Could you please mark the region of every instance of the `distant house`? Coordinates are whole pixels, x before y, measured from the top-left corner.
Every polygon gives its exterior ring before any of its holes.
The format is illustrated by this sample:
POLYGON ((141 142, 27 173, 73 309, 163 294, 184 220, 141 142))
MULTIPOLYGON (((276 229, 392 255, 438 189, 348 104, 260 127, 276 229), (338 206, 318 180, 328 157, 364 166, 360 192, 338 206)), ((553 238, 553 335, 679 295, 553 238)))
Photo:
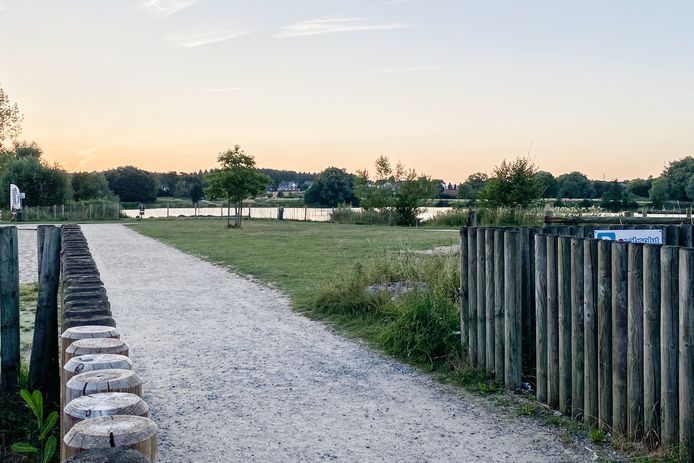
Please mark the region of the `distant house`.
POLYGON ((278 193, 279 192, 292 192, 299 191, 299 187, 298 187, 297 183, 296 183, 292 181, 283 181, 285 182, 280 182, 277 188, 278 193))

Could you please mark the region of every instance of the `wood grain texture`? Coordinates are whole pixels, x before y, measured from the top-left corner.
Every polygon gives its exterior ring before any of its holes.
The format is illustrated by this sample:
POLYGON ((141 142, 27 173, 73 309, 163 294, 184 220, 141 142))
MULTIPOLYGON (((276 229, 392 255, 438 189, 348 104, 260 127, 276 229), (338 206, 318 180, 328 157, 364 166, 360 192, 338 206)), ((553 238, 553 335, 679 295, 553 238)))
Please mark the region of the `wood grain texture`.
POLYGON ((66 457, 69 458, 85 450, 114 447, 124 447, 131 448, 140 452, 151 462, 155 462, 157 457, 157 426, 151 419, 138 416, 117 415, 93 418, 78 423, 65 435, 64 442, 66 446, 66 457))

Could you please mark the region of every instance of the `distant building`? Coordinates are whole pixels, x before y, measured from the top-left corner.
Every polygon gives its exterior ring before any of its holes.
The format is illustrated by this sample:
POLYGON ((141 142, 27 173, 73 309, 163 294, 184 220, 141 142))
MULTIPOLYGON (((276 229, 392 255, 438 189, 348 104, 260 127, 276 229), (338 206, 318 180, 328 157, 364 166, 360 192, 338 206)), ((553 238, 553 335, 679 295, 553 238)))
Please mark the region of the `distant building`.
POLYGON ((280 182, 277 188, 278 193, 279 192, 294 192, 299 191, 299 187, 298 187, 297 183, 296 183, 292 181, 283 181, 285 182, 280 182))

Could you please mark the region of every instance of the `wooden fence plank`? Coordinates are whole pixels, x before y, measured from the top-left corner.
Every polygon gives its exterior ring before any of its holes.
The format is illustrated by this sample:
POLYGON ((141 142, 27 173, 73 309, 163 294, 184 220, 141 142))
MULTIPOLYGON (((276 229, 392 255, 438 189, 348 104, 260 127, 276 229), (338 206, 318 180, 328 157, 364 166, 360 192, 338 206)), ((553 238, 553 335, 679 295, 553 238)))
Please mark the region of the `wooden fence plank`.
POLYGON ((505 295, 504 278, 504 229, 497 229, 494 233, 494 284, 495 288, 494 297, 494 358, 494 375, 496 380, 503 382, 505 373, 504 364, 504 299, 505 295))
POLYGON ((547 403, 547 240, 546 235, 535 235, 535 289, 536 311, 536 394, 537 400, 543 403, 547 403))
POLYGON ((485 239, 487 230, 483 228, 478 228, 477 233, 477 364, 480 369, 484 370, 486 366, 486 268, 486 243, 485 239))
POLYGON ((460 314, 461 342, 464 355, 468 354, 468 334, 469 312, 469 297, 468 274, 468 232, 466 227, 460 228, 460 314))
POLYGON ((684 453, 689 456, 690 461, 694 461, 694 249, 687 248, 679 250, 679 366, 679 440, 684 449, 684 453))
POLYGON ((595 425, 598 420, 598 342, 597 305, 598 283, 597 241, 590 239, 583 240, 584 251, 583 255, 584 311, 584 420, 588 425, 595 425))
POLYGON ((625 436, 627 428, 627 312, 628 290, 628 262, 627 243, 612 242, 612 373, 613 377, 612 384, 612 390, 613 410, 612 414, 613 422, 612 427, 614 432, 625 436))
POLYGON ((667 448, 677 445, 678 437, 678 376, 679 290, 679 256, 677 247, 665 246, 661 248, 661 303, 660 308, 661 318, 660 322, 661 386, 661 436, 662 444, 667 448))
POLYGON ((612 321, 612 252, 611 241, 598 241, 598 283, 597 306, 598 336, 598 384, 599 418, 600 426, 605 429, 610 429, 612 425, 612 321))
POLYGON ((658 444, 660 431, 660 333, 660 247, 653 245, 644 245, 643 271, 644 283, 644 311, 643 318, 644 340, 644 425, 644 434, 647 445, 651 448, 655 448, 658 444))
POLYGON ((558 273, 558 305, 559 339, 559 410, 566 415, 571 415, 572 370, 573 366, 571 358, 571 247, 571 238, 567 236, 561 236, 558 240, 558 259, 557 263, 558 273))
MULTIPOLYGON (((576 419, 583 419, 584 409, 584 293, 584 251, 583 238, 571 238, 571 345, 572 377, 571 402, 572 416, 576 419)), ((583 231, 578 229, 577 233, 583 231)))
POLYGON ((469 322, 468 327, 469 331, 468 338, 469 345, 468 358, 471 365, 478 366, 477 361, 477 228, 471 226, 468 230, 468 277, 469 299, 469 322))
POLYGON ((633 440, 641 439, 643 430, 643 400, 644 382, 643 374, 644 370, 643 361, 643 339, 644 335, 643 326, 644 307, 643 296, 644 281, 643 276, 643 244, 628 244, 628 313, 627 330, 628 334, 627 343, 627 410, 628 432, 629 438, 633 440))
POLYGON ((20 366, 20 341, 19 296, 18 241, 17 228, 12 226, 10 227, 0 227, 0 319, 2 323, 0 330, 0 350, 1 354, 0 367, 1 371, 0 378, 0 390, 12 392, 16 390, 18 385, 20 366))
POLYGON ((554 235, 549 235, 546 237, 547 259, 547 349, 548 353, 547 358, 548 396, 547 402, 549 406, 555 409, 559 407, 559 331, 558 308, 558 286, 557 253, 558 238, 554 235))
POLYGON ((485 359, 486 371, 490 372, 494 372, 495 354, 494 355, 495 341, 495 318, 494 307, 495 297, 494 264, 494 237, 495 233, 494 229, 487 229, 485 233, 485 301, 486 305, 485 314, 485 359))
POLYGON ((505 384, 508 389, 515 390, 521 387, 521 373, 522 355, 521 348, 522 344, 521 321, 521 289, 518 279, 521 269, 520 233, 516 231, 506 231, 505 236, 505 242, 504 246, 505 254, 505 302, 504 306, 505 344, 505 384))

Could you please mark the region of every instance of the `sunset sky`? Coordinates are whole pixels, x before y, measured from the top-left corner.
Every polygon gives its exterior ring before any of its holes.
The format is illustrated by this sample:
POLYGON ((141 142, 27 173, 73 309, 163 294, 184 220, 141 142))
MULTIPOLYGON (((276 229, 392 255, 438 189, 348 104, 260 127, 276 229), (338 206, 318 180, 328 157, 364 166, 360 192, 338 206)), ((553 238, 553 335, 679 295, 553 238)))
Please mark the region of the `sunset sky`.
POLYGON ((558 174, 577 169, 599 179, 657 176, 666 162, 694 153, 694 1, 586 0, 515 0, 511 1, 415 0, 0 0, 0 84, 25 115, 21 139, 38 142, 47 157, 71 171, 103 169, 128 164, 155 171, 189 171, 214 167, 217 153, 238 143, 263 166, 315 172, 332 165, 352 170, 369 167, 380 153, 445 181, 458 182, 477 171, 490 171, 500 160, 529 152, 540 168, 558 174))

